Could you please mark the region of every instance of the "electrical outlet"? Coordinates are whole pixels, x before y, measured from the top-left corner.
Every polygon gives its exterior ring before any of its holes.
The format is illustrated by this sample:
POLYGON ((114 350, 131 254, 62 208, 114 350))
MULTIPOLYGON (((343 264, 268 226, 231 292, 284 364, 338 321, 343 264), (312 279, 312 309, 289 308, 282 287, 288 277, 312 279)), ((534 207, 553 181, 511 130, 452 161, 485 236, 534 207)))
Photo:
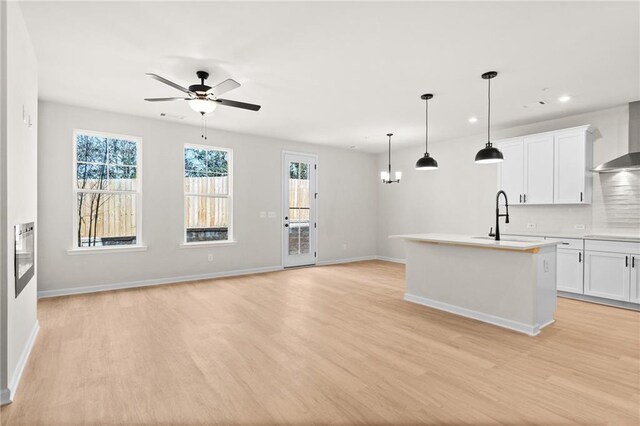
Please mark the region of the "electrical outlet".
POLYGON ((264 211, 260 211, 259 216, 259 217, 263 219, 267 217, 267 213, 264 211))
POLYGON ((549 272, 549 261, 547 260, 543 260, 543 266, 544 272, 549 272))
POLYGON ((527 225, 527 229, 536 229, 537 227, 538 226, 534 223, 528 223, 527 225))
POLYGON ((345 250, 346 252, 347 248, 347 244, 345 242, 342 247, 344 251, 345 250))
POLYGON ((214 261, 213 260, 213 254, 208 254, 207 260, 210 262, 214 261))
POLYGON ((585 225, 583 224, 575 224, 574 227, 574 229, 579 230, 585 230, 585 225))

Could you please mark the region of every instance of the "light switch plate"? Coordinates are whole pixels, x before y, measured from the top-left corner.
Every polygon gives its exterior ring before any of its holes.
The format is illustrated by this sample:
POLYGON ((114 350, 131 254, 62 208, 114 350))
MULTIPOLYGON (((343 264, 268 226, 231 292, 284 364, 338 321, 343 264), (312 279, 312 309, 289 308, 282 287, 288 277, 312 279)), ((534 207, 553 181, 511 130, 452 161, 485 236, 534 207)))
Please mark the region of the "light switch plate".
POLYGON ((266 218, 267 216, 267 212, 265 211, 260 211, 259 216, 261 218, 266 218))
POLYGON ((269 211, 268 213, 268 217, 271 218, 276 218, 276 213, 272 211, 269 211))
POLYGON ((534 223, 528 223, 527 225, 527 229, 536 229, 537 227, 538 226, 534 223))
POLYGON ((585 225, 583 224, 575 224, 574 227, 574 229, 579 230, 585 230, 585 225))

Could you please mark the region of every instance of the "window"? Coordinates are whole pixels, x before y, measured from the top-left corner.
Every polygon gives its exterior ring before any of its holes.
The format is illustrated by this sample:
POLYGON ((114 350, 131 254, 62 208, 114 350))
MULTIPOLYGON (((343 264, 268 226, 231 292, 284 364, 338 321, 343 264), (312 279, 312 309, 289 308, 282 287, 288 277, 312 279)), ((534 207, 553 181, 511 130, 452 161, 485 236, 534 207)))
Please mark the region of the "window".
POLYGON ((75 197, 74 224, 74 244, 76 248, 136 245, 140 243, 140 203, 141 179, 140 160, 141 140, 133 137, 102 134, 85 131, 74 131, 74 193, 75 197))
POLYGON ((185 243, 201 243, 221 241, 232 241, 232 153, 231 149, 192 145, 185 145, 184 154, 185 232, 185 243))

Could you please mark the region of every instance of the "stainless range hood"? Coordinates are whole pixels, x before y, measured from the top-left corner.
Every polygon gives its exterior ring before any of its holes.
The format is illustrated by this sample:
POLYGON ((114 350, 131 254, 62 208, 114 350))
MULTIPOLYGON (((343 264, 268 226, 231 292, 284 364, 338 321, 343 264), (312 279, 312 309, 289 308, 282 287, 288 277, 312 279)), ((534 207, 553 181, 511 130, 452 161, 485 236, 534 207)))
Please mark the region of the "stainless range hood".
POLYGON ((600 173, 611 172, 640 170, 640 101, 636 101, 629 103, 629 153, 602 164, 592 170, 600 173))

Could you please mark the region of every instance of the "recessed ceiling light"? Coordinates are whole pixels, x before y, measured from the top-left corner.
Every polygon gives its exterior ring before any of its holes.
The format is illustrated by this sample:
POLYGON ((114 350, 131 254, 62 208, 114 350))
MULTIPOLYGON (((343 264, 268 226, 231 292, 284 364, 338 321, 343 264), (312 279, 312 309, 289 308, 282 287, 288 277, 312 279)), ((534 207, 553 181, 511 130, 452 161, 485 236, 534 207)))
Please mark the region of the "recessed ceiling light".
POLYGON ((558 98, 559 103, 560 102, 564 102, 563 103, 567 102, 571 100, 571 96, 567 95, 563 95, 558 98))
POLYGON ((478 118, 476 117, 471 117, 468 119, 469 123, 476 123, 478 120, 478 118))

